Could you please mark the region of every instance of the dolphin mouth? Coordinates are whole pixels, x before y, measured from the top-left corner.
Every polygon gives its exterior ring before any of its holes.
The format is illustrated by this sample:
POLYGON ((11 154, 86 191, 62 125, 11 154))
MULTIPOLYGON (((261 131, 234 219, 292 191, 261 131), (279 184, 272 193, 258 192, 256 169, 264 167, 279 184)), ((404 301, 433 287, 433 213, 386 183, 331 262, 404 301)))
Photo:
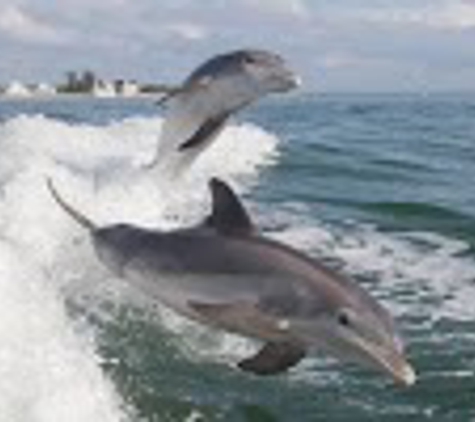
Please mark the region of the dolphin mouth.
POLYGON ((289 89, 293 89, 301 87, 303 82, 301 77, 300 76, 295 74, 291 74, 288 79, 289 87, 289 89))
POLYGON ((396 348, 385 348, 381 346, 364 344, 360 343, 360 347, 369 355, 372 361, 374 361, 375 365, 381 369, 393 379, 395 383, 404 387, 410 387, 416 382, 417 378, 416 372, 412 366, 407 360, 403 353, 396 348))
POLYGON ((287 90, 291 90, 296 89, 302 86, 303 82, 301 77, 299 75, 295 74, 290 74, 287 80, 288 84, 288 86, 287 90))
POLYGON ((380 361, 383 367, 393 379, 395 383, 404 387, 409 387, 415 384, 417 376, 413 367, 403 356, 399 354, 399 356, 395 356, 391 358, 384 360, 384 358, 380 361))
POLYGON ((285 92, 293 90, 299 88, 302 84, 302 80, 300 76, 294 73, 289 71, 284 75, 279 75, 274 78, 274 83, 275 85, 274 90, 277 92, 285 92))

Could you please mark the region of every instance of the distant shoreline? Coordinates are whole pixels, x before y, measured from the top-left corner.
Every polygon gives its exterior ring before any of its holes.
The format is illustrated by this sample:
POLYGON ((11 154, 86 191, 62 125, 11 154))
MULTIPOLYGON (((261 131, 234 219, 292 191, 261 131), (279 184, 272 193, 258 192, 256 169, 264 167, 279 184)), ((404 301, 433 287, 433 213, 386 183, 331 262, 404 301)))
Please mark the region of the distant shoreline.
POLYGON ((0 94, 0 101, 28 101, 73 100, 93 99, 102 100, 136 100, 147 99, 159 101, 165 94, 161 93, 142 93, 131 95, 121 95, 103 96, 86 93, 58 93, 56 94, 43 94, 21 95, 0 94))
MULTIPOLYGON (((142 92, 137 94, 127 95, 95 95, 91 93, 61 93, 47 94, 35 93, 27 95, 15 95, 0 93, 0 102, 22 102, 61 101, 67 100, 74 101, 94 99, 100 101, 135 101, 146 100, 158 102, 168 93, 162 92, 142 92)), ((464 92, 456 91, 441 91, 419 92, 361 92, 326 91, 310 90, 302 90, 284 98, 280 97, 276 97, 286 101, 296 97, 314 96, 323 100, 327 98, 340 98, 347 97, 380 99, 381 98, 399 97, 456 98, 475 98, 475 91, 469 91, 464 92)))

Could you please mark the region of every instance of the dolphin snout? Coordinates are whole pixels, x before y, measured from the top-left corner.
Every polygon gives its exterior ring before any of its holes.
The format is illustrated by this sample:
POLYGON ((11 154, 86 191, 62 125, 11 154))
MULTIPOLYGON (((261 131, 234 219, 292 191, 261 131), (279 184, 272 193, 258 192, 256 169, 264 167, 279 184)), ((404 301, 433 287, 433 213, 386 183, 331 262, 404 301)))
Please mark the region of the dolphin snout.
POLYGON ((289 76, 288 81, 289 79, 289 85, 291 89, 297 88, 301 86, 302 86, 303 82, 301 77, 298 75, 294 73, 291 73, 289 76))
POLYGON ((396 347, 392 348, 368 347, 367 351, 376 364, 378 366, 393 379, 395 383, 404 387, 412 386, 417 381, 417 375, 412 365, 408 361, 403 351, 396 347))
POLYGON ((290 70, 286 70, 278 75, 275 75, 274 82, 275 85, 274 88, 275 91, 286 92, 297 88, 302 85, 302 80, 299 75, 290 70))
POLYGON ((409 387, 413 385, 417 380, 417 376, 413 367, 406 359, 403 355, 399 355, 387 360, 387 370, 394 380, 396 384, 398 384, 404 387, 409 387))

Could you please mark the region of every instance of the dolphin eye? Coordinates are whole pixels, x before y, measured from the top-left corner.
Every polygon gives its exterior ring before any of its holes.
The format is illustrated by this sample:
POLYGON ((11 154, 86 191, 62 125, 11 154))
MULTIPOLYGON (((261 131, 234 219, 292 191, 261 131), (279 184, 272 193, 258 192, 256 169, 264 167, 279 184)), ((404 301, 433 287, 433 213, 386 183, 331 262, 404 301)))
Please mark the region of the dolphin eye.
POLYGON ((243 57, 243 62, 246 64, 256 64, 257 62, 256 58, 253 57, 249 55, 247 55, 243 57))
POLYGON ((351 326, 351 320, 347 312, 341 310, 337 316, 338 323, 342 326, 347 327, 351 326))

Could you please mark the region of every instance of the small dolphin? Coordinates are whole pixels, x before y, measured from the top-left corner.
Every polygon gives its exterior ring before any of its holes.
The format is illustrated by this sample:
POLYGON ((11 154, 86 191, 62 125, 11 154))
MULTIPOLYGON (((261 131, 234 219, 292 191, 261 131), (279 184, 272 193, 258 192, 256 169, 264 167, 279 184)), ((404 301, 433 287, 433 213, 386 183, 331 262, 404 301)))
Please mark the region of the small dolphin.
POLYGON ((262 341, 264 345, 258 353, 237 363, 242 370, 262 375, 277 374, 295 365, 312 349, 325 351, 336 357, 369 366, 388 374, 398 383, 407 386, 412 385, 416 379, 415 372, 406 360, 401 342, 397 336, 392 318, 383 307, 355 282, 327 268, 323 264, 284 244, 260 235, 242 204, 228 185, 217 179, 211 179, 210 186, 212 197, 212 211, 202 224, 194 227, 165 232, 150 230, 126 224, 118 224, 100 227, 74 209, 63 200, 49 181, 49 190, 62 208, 90 232, 98 257, 114 274, 130 281, 155 300, 189 318, 214 327, 262 341))
POLYGON ((213 57, 195 70, 185 81, 180 88, 174 90, 161 101, 169 103, 156 154, 150 167, 166 168, 165 173, 174 176, 181 174, 196 158, 221 132, 230 116, 247 105, 270 93, 287 91, 299 85, 299 79, 288 67, 281 57, 271 52, 258 50, 239 50, 213 57))

